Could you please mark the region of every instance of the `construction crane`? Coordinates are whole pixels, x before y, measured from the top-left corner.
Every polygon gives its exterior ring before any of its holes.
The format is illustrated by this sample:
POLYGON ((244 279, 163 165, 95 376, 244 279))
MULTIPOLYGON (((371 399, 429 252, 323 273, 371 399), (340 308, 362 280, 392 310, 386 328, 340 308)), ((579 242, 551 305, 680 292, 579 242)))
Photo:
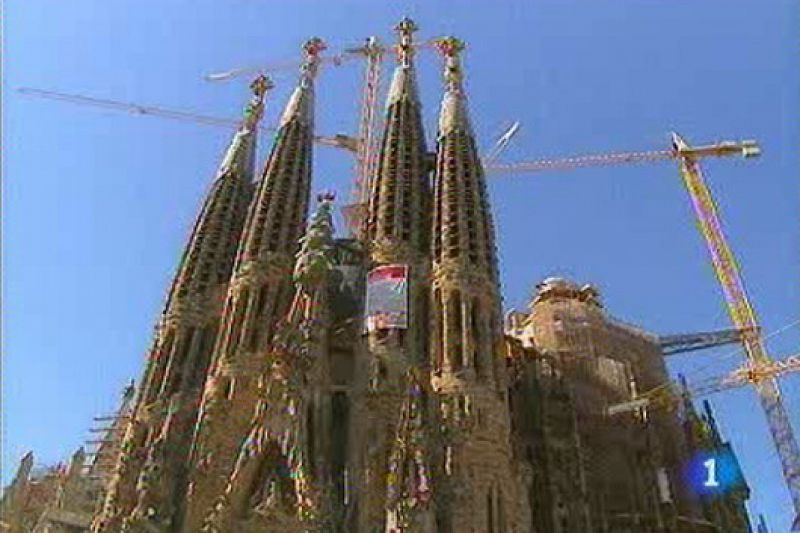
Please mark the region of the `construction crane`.
POLYGON ((699 159, 709 157, 742 156, 746 158, 760 156, 760 150, 756 142, 751 140, 747 140, 739 142, 726 141, 704 146, 694 147, 684 146, 680 147, 674 146, 670 149, 648 151, 605 153, 507 163, 490 163, 485 169, 487 173, 497 174, 510 173, 527 173, 557 170, 566 170, 589 167, 606 166, 674 160, 681 160, 685 158, 699 159))
MULTIPOLYGON (((23 87, 16 89, 19 93, 24 95, 108 109, 125 112, 136 115, 151 116, 212 126, 236 128, 240 125, 240 121, 232 119, 215 117, 184 111, 168 109, 162 107, 148 106, 108 99, 104 99, 77 94, 73 94, 28 87, 23 87)), ((337 134, 332 136, 314 136, 314 141, 321 145, 353 151, 357 150, 355 139, 346 135, 337 134)), ((278 128, 273 126, 259 126, 260 131, 273 132, 278 128)))
MULTIPOLYGON (((497 160, 519 129, 519 123, 515 122, 498 140, 492 149, 482 159, 484 163, 484 171, 488 174, 523 174, 546 171, 569 170, 581 168, 655 162, 672 160, 681 161, 688 157, 694 160, 712 157, 742 156, 747 158, 760 156, 760 149, 755 141, 749 140, 737 141, 725 141, 697 147, 684 146, 680 147, 674 146, 670 149, 629 152, 615 152, 572 156, 548 159, 542 159, 508 163, 498 163, 497 160)), ((359 145, 359 139, 339 135, 342 139, 340 147, 346 147, 351 150, 359 145)))
POLYGON ((772 361, 768 364, 755 369, 746 364, 722 376, 716 376, 688 385, 683 379, 681 384, 671 383, 665 383, 656 388, 636 396, 630 401, 612 405, 606 409, 606 414, 612 416, 645 408, 657 408, 672 410, 681 403, 681 398, 685 393, 695 398, 705 396, 779 377, 792 373, 800 372, 800 354, 796 354, 783 360, 772 361))
MULTIPOLYGON (((685 187, 689 193, 697 221, 707 245, 715 272, 722 288, 730 317, 735 327, 742 331, 742 343, 747 359, 745 372, 757 392, 768 423, 792 500, 796 516, 793 525, 793 530, 800 531, 800 449, 793 433, 788 415, 783 405, 780 390, 773 371, 775 365, 768 355, 759 327, 757 318, 746 292, 738 269, 736 260, 722 230, 714 200, 705 182, 699 163, 699 156, 693 155, 691 147, 678 134, 673 133, 673 150, 680 154, 680 167, 685 187)), ((751 146, 742 148, 743 156, 758 155, 751 146)))
MULTIPOLYGON (((204 80, 213 82, 226 81, 243 76, 252 76, 274 72, 296 70, 303 64, 303 60, 297 59, 288 62, 257 66, 233 69, 222 72, 208 74, 204 76, 204 80)), ((319 63, 323 65, 328 64, 335 66, 340 66, 355 56, 349 54, 347 50, 345 52, 319 58, 319 63)))
MULTIPOLYGON (((354 194, 354 202, 351 206, 364 205, 369 189, 368 180, 375 163, 375 154, 376 134, 379 114, 375 112, 379 94, 381 57, 385 49, 373 41, 363 47, 370 57, 365 75, 366 80, 361 105, 360 133, 358 137, 342 134, 336 134, 331 136, 315 135, 313 138, 316 143, 324 146, 342 149, 355 154, 357 163, 356 173, 357 177, 354 194), (368 51, 367 47, 374 47, 373 51, 368 51)), ((134 115, 149 116, 218 127, 235 128, 239 126, 239 121, 235 119, 216 117, 191 112, 88 96, 27 87, 21 87, 16 90, 22 95, 102 108, 129 113, 134 115)), ((519 128, 519 123, 515 122, 500 138, 484 160, 493 161, 499 157, 519 128)), ((259 130, 266 132, 274 132, 277 128, 273 126, 259 126, 259 130)), ((488 166, 490 171, 496 167, 488 166)))
POLYGON ((379 114, 377 110, 381 83, 382 65, 385 49, 375 37, 370 37, 362 47, 347 50, 352 53, 359 53, 365 57, 366 63, 360 113, 359 114, 359 128, 356 158, 357 163, 354 201, 362 203, 366 201, 369 187, 368 182, 375 164, 376 140, 379 114))
POLYGON ((742 332, 737 329, 726 329, 722 330, 707 332, 697 332, 682 334, 659 336, 658 341, 664 356, 701 350, 719 346, 741 342, 742 332))
MULTIPOLYGON (((372 36, 366 39, 362 46, 346 48, 342 51, 326 58, 326 61, 336 66, 342 65, 346 61, 356 58, 365 59, 365 67, 359 115, 358 132, 356 137, 338 135, 334 137, 337 147, 347 149, 355 154, 355 177, 351 203, 342 208, 347 224, 354 233, 361 227, 360 222, 365 215, 370 187, 370 180, 375 170, 377 150, 377 139, 380 126, 380 114, 377 110, 380 92, 383 61, 386 55, 392 49, 381 44, 377 37, 372 36)), ((220 81, 233 79, 242 75, 267 72, 291 68, 298 63, 288 63, 276 65, 236 69, 208 75, 204 78, 211 81, 220 81)), ((432 48, 434 44, 432 40, 415 43, 411 42, 411 34, 417 30, 416 24, 408 18, 404 18, 394 29, 400 36, 400 47, 414 50, 432 48)), ((506 141, 504 145, 495 149, 498 155, 505 147, 506 141)))
POLYGON ((781 463, 782 470, 796 514, 792 531, 800 531, 800 451, 784 406, 776 378, 782 373, 798 371, 795 359, 785 363, 775 363, 768 357, 757 319, 744 288, 735 259, 723 233, 714 200, 704 180, 699 163, 702 158, 713 157, 741 156, 747 158, 760 156, 760 149, 755 141, 725 142, 696 147, 689 146, 678 134, 672 133, 672 149, 652 151, 609 153, 505 164, 492 164, 486 167, 487 172, 500 173, 524 173, 671 160, 678 160, 684 184, 689 194, 697 222, 710 253, 715 273, 724 293, 726 305, 735 328, 730 335, 737 335, 744 348, 747 364, 729 379, 708 385, 694 392, 707 393, 747 384, 754 385, 766 415, 772 438, 781 463))

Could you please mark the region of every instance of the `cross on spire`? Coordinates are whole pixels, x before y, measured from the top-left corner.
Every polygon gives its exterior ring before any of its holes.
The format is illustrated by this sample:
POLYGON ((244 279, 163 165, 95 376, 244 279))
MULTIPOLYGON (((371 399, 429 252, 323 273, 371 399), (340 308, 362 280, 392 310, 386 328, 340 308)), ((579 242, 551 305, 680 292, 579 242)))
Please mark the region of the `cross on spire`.
POLYGON ((250 87, 254 95, 262 101, 267 91, 273 88, 274 85, 270 78, 262 74, 257 77, 251 82, 250 87))
POLYGON ((248 130, 252 129, 261 118, 263 111, 264 102, 266 93, 274 87, 273 81, 262 73, 251 82, 250 87, 253 95, 246 109, 245 114, 244 126, 248 130))

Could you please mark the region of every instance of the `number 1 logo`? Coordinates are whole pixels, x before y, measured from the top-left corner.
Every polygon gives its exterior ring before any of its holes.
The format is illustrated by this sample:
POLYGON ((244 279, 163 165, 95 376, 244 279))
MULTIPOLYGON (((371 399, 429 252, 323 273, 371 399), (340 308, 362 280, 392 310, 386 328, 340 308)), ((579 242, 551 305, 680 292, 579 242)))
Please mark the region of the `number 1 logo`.
POLYGON ((716 458, 710 458, 702 464, 706 467, 707 473, 707 477, 704 483, 704 487, 719 487, 719 483, 716 477, 716 458))

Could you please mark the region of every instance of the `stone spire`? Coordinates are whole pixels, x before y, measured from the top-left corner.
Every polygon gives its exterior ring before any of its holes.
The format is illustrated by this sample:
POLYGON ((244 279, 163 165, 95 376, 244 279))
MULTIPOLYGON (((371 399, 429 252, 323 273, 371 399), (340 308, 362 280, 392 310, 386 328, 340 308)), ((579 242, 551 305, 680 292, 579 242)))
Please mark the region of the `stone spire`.
POLYGON ((8 499, 13 499, 28 482, 34 465, 34 455, 32 451, 28 451, 21 459, 16 473, 11 483, 4 491, 2 501, 6 501, 8 499))
POLYGON ((419 106, 416 83, 416 75, 413 63, 414 51, 413 35, 418 29, 415 23, 410 18, 404 18, 394 28, 398 35, 398 43, 396 47, 398 66, 395 71, 387 98, 387 108, 403 98, 408 98, 419 106))
POLYGON ((13 482, 11 484, 22 483, 29 479, 34 463, 34 455, 32 451, 28 451, 22 458, 13 482))
POLYGON ((0 501, 0 519, 3 523, 3 531, 7 531, 11 533, 16 533, 24 530, 25 522, 25 513, 31 481, 31 474, 34 464, 34 456, 32 451, 28 451, 21 459, 16 473, 12 481, 3 491, 0 501))
POLYGON ((300 80, 284 110, 271 152, 249 208, 224 306, 224 313, 205 390, 192 450, 192 473, 183 528, 187 533, 196 533, 216 500, 223 492, 235 462, 242 436, 246 434, 257 400, 257 383, 266 362, 265 351, 271 339, 275 324, 285 313, 292 297, 291 275, 299 239, 302 234, 308 208, 311 176, 314 111, 314 81, 320 61, 319 54, 326 47, 320 39, 314 37, 304 44, 306 58, 301 70, 300 80))
POLYGON ((87 455, 83 445, 75 451, 71 457, 67 473, 67 477, 77 477, 81 475, 85 465, 87 455))
POLYGON ((447 371, 453 375, 485 382, 495 382, 496 367, 502 367, 495 355, 501 334, 500 300, 494 230, 484 174, 467 113, 466 99, 462 84, 463 75, 459 55, 464 43, 449 36, 440 40, 438 45, 445 58, 445 91, 440 112, 434 184, 433 235, 432 251, 434 294, 434 307, 439 320, 436 324, 439 341, 433 345, 434 368, 436 372, 447 371))
POLYGON ((444 56, 445 62, 445 70, 444 74, 445 92, 440 112, 439 123, 439 135, 446 135, 457 129, 462 129, 472 137, 472 130, 469 118, 463 84, 464 74, 460 59, 460 54, 464 49, 464 43, 455 37, 444 37, 437 42, 437 47, 444 56))
POLYGON ((401 412, 407 386, 405 382, 409 368, 427 364, 427 304, 429 293, 430 176, 421 107, 416 80, 413 34, 418 29, 412 20, 404 18, 394 28, 397 33, 397 65, 394 71, 386 103, 385 125, 377 158, 377 170, 371 182, 365 236, 370 269, 400 265, 407 274, 403 281, 407 294, 406 325, 402 327, 375 326, 367 335, 368 363, 363 366, 361 384, 365 388, 354 403, 361 448, 356 454, 355 479, 364 488, 352 497, 357 501, 359 530, 372 531, 383 529, 386 519, 386 476, 374 473, 387 471, 390 452, 395 439, 394 430, 401 412))
POLYGON ((55 501, 49 503, 61 509, 66 509, 75 512, 81 512, 88 526, 91 520, 90 510, 93 504, 98 503, 86 495, 90 493, 94 480, 85 476, 85 470, 87 454, 83 447, 79 447, 73 454, 67 467, 65 474, 61 480, 55 501))
POLYGON ((377 171, 372 183, 367 222, 368 228, 366 234, 375 262, 411 262, 426 256, 429 228, 429 174, 426 163, 426 145, 413 61, 413 36, 416 26, 410 19, 403 19, 395 28, 400 39, 397 47, 398 65, 395 69, 388 95, 385 126, 378 156, 377 171))
POLYGON ((218 171, 218 177, 230 174, 244 176, 248 181, 252 181, 255 167, 256 137, 258 125, 263 115, 265 98, 268 91, 274 87, 272 80, 262 75, 254 79, 250 86, 253 95, 245 110, 243 119, 225 155, 218 171))
POLYGON ((137 531, 144 527, 167 528, 173 521, 175 508, 173 504, 183 492, 184 469, 199 399, 217 332, 221 312, 220 297, 226 289, 252 188, 257 124, 263 113, 265 95, 272 85, 266 77, 258 77, 251 86, 253 95, 245 110, 243 119, 222 161, 186 246, 160 319, 143 378, 137 391, 131 419, 124 437, 121 455, 102 510, 96 518, 92 529, 99 532, 137 531))
POLYGON ((333 246, 332 195, 320 195, 320 204, 303 237, 294 272, 295 295, 287 316, 279 322, 266 355, 268 363, 260 379, 258 401, 226 487, 205 519, 202 531, 210 533, 246 530, 280 533, 299 533, 310 530, 328 531, 333 525, 329 522, 333 501, 328 501, 322 487, 328 484, 330 476, 325 459, 326 432, 330 426, 324 398, 329 371, 324 351, 328 320, 327 296, 329 276, 333 270, 333 246))
POLYGON ((524 486, 518 472, 513 469, 504 357, 502 353, 502 326, 494 231, 483 171, 469 119, 459 54, 464 47, 458 39, 446 37, 436 43, 445 60, 445 92, 440 110, 437 142, 433 216, 431 330, 432 388, 437 394, 440 405, 444 452, 444 475, 437 487, 441 513, 440 520, 453 531, 476 529, 482 531, 515 531, 530 521, 524 486))
POLYGON ((703 400, 702 406, 703 404, 704 419, 708 425, 711 438, 713 442, 716 446, 721 446, 723 443, 723 439, 710 403, 708 400, 703 400))
POLYGON ((684 374, 679 374, 678 378, 680 389, 681 411, 683 422, 683 426, 690 448, 695 449, 703 449, 710 445, 710 436, 709 426, 698 413, 692 401, 691 394, 684 374))

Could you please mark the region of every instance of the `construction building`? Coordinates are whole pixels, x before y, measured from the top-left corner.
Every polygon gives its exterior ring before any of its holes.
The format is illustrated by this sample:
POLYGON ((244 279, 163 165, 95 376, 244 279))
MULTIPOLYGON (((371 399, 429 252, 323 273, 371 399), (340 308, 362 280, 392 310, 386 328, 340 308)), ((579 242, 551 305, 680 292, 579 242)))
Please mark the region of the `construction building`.
POLYGON ((323 194, 311 218, 316 75, 324 42, 308 40, 299 82, 286 104, 264 170, 255 172, 256 134, 271 83, 261 76, 252 85, 253 95, 197 219, 173 281, 129 414, 119 419, 125 428, 112 474, 87 499, 67 504, 68 485, 93 479, 77 466, 49 481, 29 476, 33 458, 27 455, 3 499, 3 524, 7 532, 180 533, 291 532, 392 533, 750 533, 744 481, 725 493, 701 493, 685 478, 685 469, 697 452, 729 448, 709 411, 700 416, 688 400, 679 412, 642 408, 611 417, 607 409, 670 381, 658 337, 609 317, 595 288, 556 278, 541 283, 528 311, 503 314, 493 222, 482 164, 470 120, 460 57, 464 43, 452 37, 437 41, 445 62, 444 89, 434 146, 425 138, 414 64, 414 23, 406 18, 398 26, 397 62, 387 97, 385 119, 362 222, 351 239, 334 238, 331 195, 323 194), (48 519, 59 509, 83 515, 72 521, 48 519))

